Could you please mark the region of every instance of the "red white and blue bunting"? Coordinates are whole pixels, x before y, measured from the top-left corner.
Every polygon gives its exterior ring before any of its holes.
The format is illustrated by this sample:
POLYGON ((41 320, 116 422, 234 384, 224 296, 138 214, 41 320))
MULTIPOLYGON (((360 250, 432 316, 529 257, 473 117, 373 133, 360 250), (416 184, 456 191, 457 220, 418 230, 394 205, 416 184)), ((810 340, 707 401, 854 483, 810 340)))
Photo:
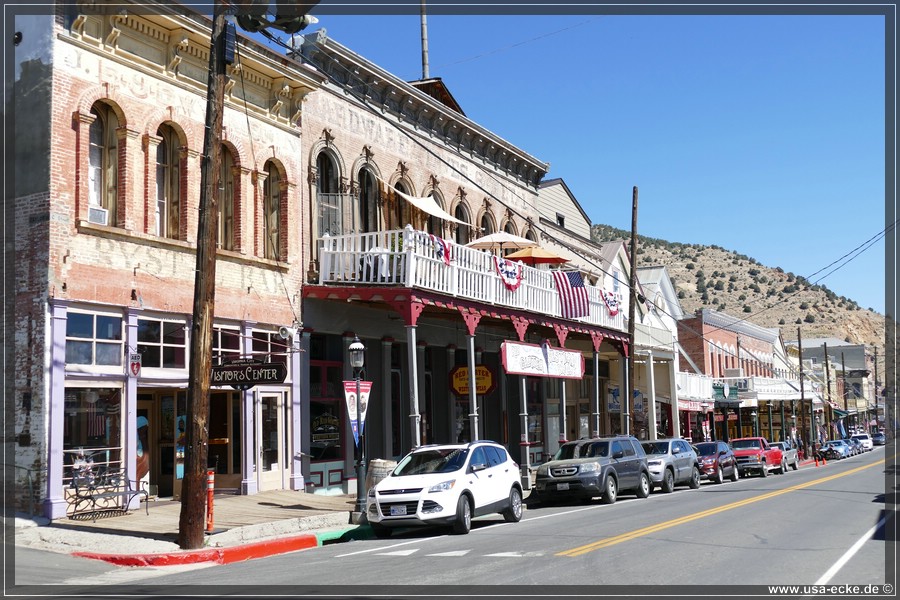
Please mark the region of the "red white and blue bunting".
POLYGON ((616 294, 612 292, 601 291, 601 295, 608 309, 610 316, 616 316, 620 309, 620 302, 616 294))
POLYGON ((510 291, 514 291, 521 285, 523 270, 523 264, 495 256, 493 257, 496 270, 506 288, 510 291))

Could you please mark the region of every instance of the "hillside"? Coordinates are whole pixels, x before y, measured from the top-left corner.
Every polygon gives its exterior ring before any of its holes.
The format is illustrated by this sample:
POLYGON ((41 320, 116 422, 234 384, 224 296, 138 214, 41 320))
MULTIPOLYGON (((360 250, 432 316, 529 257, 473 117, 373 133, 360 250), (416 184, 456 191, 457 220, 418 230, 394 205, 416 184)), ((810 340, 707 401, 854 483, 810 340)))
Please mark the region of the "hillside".
MULTIPOLYGON (((780 268, 761 265, 754 259, 717 246, 676 243, 638 235, 637 267, 662 265, 667 268, 685 313, 690 314, 701 308, 710 308, 767 328, 780 328, 785 341, 796 340, 799 326, 803 339, 833 337, 852 343, 878 347, 878 354, 883 354, 885 339, 885 316, 861 307, 853 300, 836 294, 823 285, 814 285, 801 276, 795 275, 780 268)), ((630 232, 604 225, 593 225, 591 238, 598 243, 616 240, 630 240, 630 232)))

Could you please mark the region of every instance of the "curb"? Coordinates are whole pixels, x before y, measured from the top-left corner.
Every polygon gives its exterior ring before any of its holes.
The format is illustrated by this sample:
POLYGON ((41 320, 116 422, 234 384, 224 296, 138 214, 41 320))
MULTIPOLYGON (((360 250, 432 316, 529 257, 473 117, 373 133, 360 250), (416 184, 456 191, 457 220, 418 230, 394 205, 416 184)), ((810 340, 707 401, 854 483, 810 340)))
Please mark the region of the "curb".
POLYGON ((169 553, 137 554, 128 555, 87 552, 80 551, 71 553, 72 556, 103 561, 120 566, 143 567, 157 567, 205 563, 220 564, 227 564, 309 549, 329 543, 371 538, 373 535, 369 526, 353 526, 340 529, 260 541, 233 547, 203 549, 169 553))

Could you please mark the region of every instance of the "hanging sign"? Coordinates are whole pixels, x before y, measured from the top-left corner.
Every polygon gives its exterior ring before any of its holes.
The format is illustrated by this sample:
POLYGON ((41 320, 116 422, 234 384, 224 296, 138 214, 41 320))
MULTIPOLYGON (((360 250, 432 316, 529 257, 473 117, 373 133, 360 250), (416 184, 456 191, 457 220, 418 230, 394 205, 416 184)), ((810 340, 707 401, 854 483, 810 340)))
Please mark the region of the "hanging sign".
POLYGON ((287 366, 281 363, 268 363, 253 359, 235 359, 225 364, 212 367, 210 385, 215 386, 229 385, 235 389, 246 390, 260 384, 276 384, 285 382, 287 371, 287 366))
POLYGON ((580 379, 584 377, 585 368, 583 355, 578 351, 550 347, 548 343, 540 345, 506 341, 501 344, 501 353, 503 366, 506 373, 532 376, 558 378, 580 379))
MULTIPOLYGON (((449 376, 451 390, 458 396, 469 396, 469 370, 467 366, 455 366, 450 372, 449 376)), ((486 395, 493 391, 495 387, 494 377, 491 369, 484 365, 475 365, 476 395, 486 395)))
POLYGON ((365 422, 369 397, 372 385, 372 381, 359 381, 359 413, 362 417, 358 418, 357 411, 357 380, 351 380, 349 381, 343 381, 346 405, 356 445, 359 446, 359 438, 364 429, 365 422))

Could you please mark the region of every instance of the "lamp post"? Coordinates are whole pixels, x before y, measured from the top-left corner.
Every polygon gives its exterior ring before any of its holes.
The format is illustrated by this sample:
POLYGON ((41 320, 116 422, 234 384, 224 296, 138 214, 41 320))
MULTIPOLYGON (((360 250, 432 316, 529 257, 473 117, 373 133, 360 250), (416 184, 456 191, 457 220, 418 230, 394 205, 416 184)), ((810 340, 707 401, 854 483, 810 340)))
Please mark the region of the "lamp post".
POLYGON ((350 359, 350 363, 354 371, 354 376, 356 384, 356 407, 358 438, 356 453, 357 462, 356 466, 357 486, 356 510, 361 516, 365 511, 365 454, 363 440, 363 423, 360 398, 360 387, 361 374, 365 361, 365 347, 356 335, 348 348, 350 359))
POLYGON ((753 419, 753 423, 754 437, 759 437, 758 426, 758 413, 756 409, 753 409, 750 414, 752 419, 753 419))

